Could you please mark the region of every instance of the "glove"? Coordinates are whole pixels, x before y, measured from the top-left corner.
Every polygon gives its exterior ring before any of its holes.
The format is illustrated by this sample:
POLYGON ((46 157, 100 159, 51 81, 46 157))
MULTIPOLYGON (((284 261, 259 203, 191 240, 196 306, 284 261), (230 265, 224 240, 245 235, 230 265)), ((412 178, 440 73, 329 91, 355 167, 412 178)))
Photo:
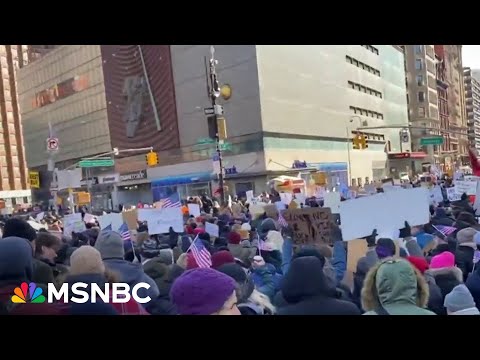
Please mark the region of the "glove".
POLYGON ((376 238, 378 234, 377 231, 377 229, 375 229, 371 232, 373 233, 369 236, 365 237, 365 241, 366 240, 369 247, 374 246, 376 243, 376 238))
POLYGON ((405 227, 401 229, 400 228, 400 232, 399 237, 402 238, 407 238, 412 236, 411 233, 411 228, 408 222, 406 220, 405 223, 405 227))

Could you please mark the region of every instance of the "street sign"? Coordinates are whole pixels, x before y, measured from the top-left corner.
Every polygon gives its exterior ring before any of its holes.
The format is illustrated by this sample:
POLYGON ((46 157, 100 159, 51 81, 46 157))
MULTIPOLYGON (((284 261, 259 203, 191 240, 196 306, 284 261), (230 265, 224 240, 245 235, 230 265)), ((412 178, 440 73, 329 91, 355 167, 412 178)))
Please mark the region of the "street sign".
POLYGON ((112 159, 94 159, 90 160, 86 159, 88 160, 81 160, 79 163, 79 167, 83 168, 100 167, 110 167, 114 166, 114 160, 112 159))
POLYGON ((442 145, 444 141, 443 137, 430 137, 428 138, 422 138, 420 141, 420 145, 442 145))
POLYGON ((204 114, 208 116, 209 115, 214 115, 215 113, 215 109, 212 107, 208 107, 210 108, 204 108, 204 114))
POLYGON ((47 139, 47 150, 50 151, 58 151, 59 147, 59 142, 58 138, 54 138, 52 137, 47 139))

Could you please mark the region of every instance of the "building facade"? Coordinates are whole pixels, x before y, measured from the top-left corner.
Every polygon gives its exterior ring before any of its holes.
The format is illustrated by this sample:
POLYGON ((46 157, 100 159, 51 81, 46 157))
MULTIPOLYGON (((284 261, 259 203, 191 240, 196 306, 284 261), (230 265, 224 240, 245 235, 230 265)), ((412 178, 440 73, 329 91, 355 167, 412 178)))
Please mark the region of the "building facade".
POLYGON ((19 109, 19 104, 17 92, 17 69, 26 62, 26 57, 27 47, 24 45, 0 45, 0 63, 1 67, 0 82, 0 118, 2 123, 0 141, 0 199, 5 201, 6 208, 13 208, 15 205, 31 203, 31 193, 29 183, 29 175, 26 164, 21 117, 19 109))
MULTIPOLYGON (((82 159, 109 152, 115 147, 121 150, 153 146, 159 157, 159 166, 146 169, 145 152, 120 153, 115 159, 115 167, 95 169, 85 175, 84 184, 90 181, 95 201, 102 208, 131 202, 134 198, 152 201, 150 187, 157 189, 174 186, 183 195, 193 195, 211 191, 216 186, 212 159, 216 148, 209 136, 207 118, 203 110, 212 106, 207 93, 205 60, 210 56, 210 45, 139 46, 135 45, 64 45, 47 51, 43 56, 21 70, 19 84, 27 148, 27 162, 33 168, 47 174, 48 153, 45 148, 45 140, 49 135, 49 124, 60 143, 60 149, 55 155, 56 167, 62 169, 82 159), (58 95, 58 88, 71 81, 69 95, 58 95), (105 178, 116 182, 101 183, 105 178)), ((392 170, 387 160, 387 153, 411 152, 410 143, 401 141, 400 129, 408 126, 408 118, 403 50, 393 45, 342 45, 313 46, 221 45, 216 47, 218 78, 221 84, 229 84, 234 92, 230 100, 218 100, 223 105, 227 124, 228 140, 222 145, 228 190, 233 194, 253 190, 257 192, 265 190, 267 181, 280 174, 299 174, 299 167, 293 164, 306 163, 305 173, 317 170, 328 172, 330 183, 360 183, 385 176, 392 170), (352 149, 352 138, 360 126, 368 137, 368 150, 352 149)))
MULTIPOLYGON (((266 180, 281 173, 299 174, 297 169, 291 165, 297 162, 306 162, 308 167, 328 172, 331 176, 330 182, 355 183, 382 177, 388 172, 386 146, 390 140, 390 151, 401 151, 399 129, 387 129, 363 130, 370 137, 368 150, 352 150, 351 140, 357 128, 366 124, 370 127, 394 125, 408 126, 403 60, 403 53, 392 45, 310 46, 274 46, 252 45, 248 46, 216 46, 219 82, 232 85, 233 98, 223 103, 227 122, 229 147, 225 152, 226 167, 235 167, 237 174, 226 176, 230 191, 234 193, 252 189, 257 192, 265 189, 266 180)), ((209 57, 209 45, 179 46, 175 45, 171 47, 178 116, 181 151, 184 160, 190 160, 189 164, 162 166, 148 170, 149 176, 157 181, 159 185, 188 180, 188 171, 197 176, 205 168, 211 169, 214 146, 201 144, 208 135, 207 121, 202 109, 211 106, 205 88, 205 57, 209 57), (178 180, 171 179, 171 175, 179 176, 178 180)), ((404 150, 411 150, 408 142, 404 150)))
POLYGON ((468 130, 467 130, 469 146, 480 150, 480 82, 472 76, 472 69, 465 67, 464 70, 465 96, 466 106, 467 124, 468 130))

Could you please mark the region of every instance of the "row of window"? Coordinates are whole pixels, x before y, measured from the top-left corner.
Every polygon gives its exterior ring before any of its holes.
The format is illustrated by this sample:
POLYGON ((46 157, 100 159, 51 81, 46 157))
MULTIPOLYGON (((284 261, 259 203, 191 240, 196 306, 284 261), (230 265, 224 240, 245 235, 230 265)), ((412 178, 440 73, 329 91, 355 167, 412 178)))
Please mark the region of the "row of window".
POLYGON ((373 53, 377 55, 379 55, 379 50, 373 46, 371 45, 360 45, 363 47, 367 49, 373 53))
POLYGON ((355 89, 355 90, 363 92, 380 98, 383 98, 383 96, 381 92, 370 88, 360 84, 352 82, 353 81, 348 81, 348 84, 351 89, 355 89))
POLYGON ((352 106, 350 106, 350 110, 355 114, 356 114, 384 120, 383 119, 383 114, 370 110, 365 109, 352 106))
POLYGON ((346 57, 346 61, 349 63, 354 65, 375 75, 380 77, 381 74, 379 70, 372 67, 347 55, 346 57))

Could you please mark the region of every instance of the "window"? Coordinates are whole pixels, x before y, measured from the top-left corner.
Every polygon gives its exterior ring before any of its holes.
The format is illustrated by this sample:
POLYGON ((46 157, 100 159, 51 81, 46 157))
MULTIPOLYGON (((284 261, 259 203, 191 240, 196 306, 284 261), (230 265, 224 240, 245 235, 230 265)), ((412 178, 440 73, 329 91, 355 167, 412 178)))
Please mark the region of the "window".
POLYGON ((425 108, 423 107, 419 107, 418 110, 418 117, 423 117, 421 118, 425 117, 425 108))
POLYGON ((354 83, 350 81, 348 81, 348 84, 351 89, 354 89, 354 83))
POLYGON ((347 55, 346 58, 346 62, 347 62, 373 74, 380 77, 380 71, 362 62, 347 55))
POLYGON ((416 77, 417 85, 419 86, 423 86, 424 84, 423 76, 421 75, 417 75, 416 77))
POLYGON ((425 45, 415 45, 415 54, 423 54, 424 46, 425 45))
POLYGON ((421 70, 423 67, 423 63, 422 59, 416 59, 415 62, 415 69, 417 70, 421 70))
POLYGON ((425 100, 425 93, 423 91, 419 91, 421 92, 418 92, 418 101, 420 102, 424 102, 425 100))

